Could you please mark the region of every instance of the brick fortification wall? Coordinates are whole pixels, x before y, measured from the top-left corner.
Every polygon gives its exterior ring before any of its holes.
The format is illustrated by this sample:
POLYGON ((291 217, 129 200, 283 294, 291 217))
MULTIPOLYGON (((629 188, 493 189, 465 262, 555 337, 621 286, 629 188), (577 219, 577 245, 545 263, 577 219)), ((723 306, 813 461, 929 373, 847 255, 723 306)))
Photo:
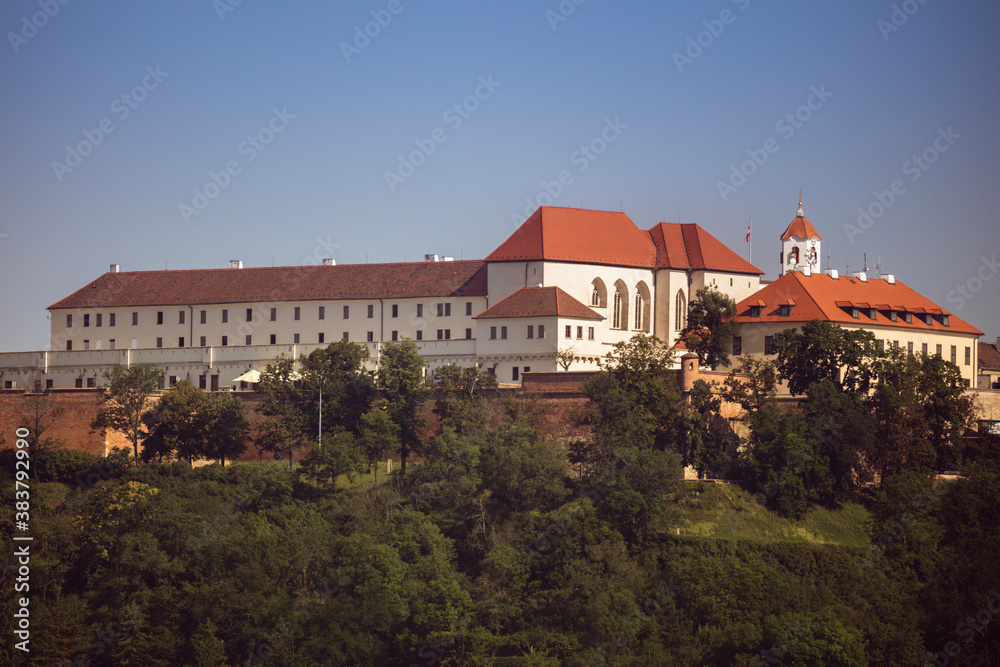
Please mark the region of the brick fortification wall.
POLYGON ((91 431, 90 425, 96 414, 100 399, 100 393, 93 390, 52 390, 43 394, 28 394, 23 391, 0 391, 0 436, 4 447, 13 447, 16 429, 24 427, 31 428, 34 421, 32 415, 40 413, 49 414, 59 411, 52 421, 52 425, 41 436, 55 440, 60 448, 81 450, 94 455, 104 455, 116 446, 130 447, 128 440, 122 435, 115 432, 91 431))

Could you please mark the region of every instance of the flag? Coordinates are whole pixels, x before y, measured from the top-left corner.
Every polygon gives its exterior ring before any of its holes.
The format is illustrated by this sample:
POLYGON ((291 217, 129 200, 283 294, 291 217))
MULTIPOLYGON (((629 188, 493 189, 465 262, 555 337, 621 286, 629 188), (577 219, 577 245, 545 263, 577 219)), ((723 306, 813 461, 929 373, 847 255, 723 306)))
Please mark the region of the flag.
MULTIPOLYGON (((748 221, 748 225, 746 237, 746 242, 750 243, 751 229, 751 222, 749 219, 748 221)), ((752 220, 752 216, 751 219, 752 220)))

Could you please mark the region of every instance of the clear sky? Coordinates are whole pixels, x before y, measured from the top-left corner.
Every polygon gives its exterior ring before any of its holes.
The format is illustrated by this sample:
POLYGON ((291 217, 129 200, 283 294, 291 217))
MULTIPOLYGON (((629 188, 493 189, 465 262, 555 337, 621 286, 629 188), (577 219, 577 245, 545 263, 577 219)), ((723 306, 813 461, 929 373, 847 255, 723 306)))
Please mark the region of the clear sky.
POLYGON ((941 0, 807 2, 742 0, 679 3, 584 0, 277 2, 242 0, 147 2, 60 0, 9 0, 0 7, 0 313, 0 350, 44 349, 48 344, 47 307, 120 262, 123 271, 225 267, 231 258, 250 266, 296 265, 332 256, 340 263, 411 261, 430 253, 482 259, 540 204, 623 211, 644 230, 661 221, 698 223, 742 255, 748 216, 753 218, 753 263, 775 278, 781 233, 795 214, 800 188, 806 215, 824 238, 822 267, 858 270, 867 259, 987 333, 988 341, 1000 336, 1000 225, 1000 116, 1000 5, 994 1, 945 2, 941 0))

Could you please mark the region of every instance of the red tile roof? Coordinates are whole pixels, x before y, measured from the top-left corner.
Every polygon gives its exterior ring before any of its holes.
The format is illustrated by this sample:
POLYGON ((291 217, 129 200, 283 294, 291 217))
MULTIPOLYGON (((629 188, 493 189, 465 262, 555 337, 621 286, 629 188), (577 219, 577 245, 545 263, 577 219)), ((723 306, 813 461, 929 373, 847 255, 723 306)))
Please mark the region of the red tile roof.
POLYGON ((898 280, 891 284, 881 279, 870 279, 864 282, 856 278, 843 276, 836 280, 825 274, 805 275, 799 272, 789 272, 737 304, 737 318, 740 325, 758 322, 781 322, 798 323, 817 319, 828 322, 886 326, 906 330, 982 334, 978 329, 949 313, 898 280), (945 327, 937 317, 930 326, 920 317, 913 317, 911 323, 905 322, 902 312, 916 313, 918 309, 949 316, 950 326, 945 327), (866 312, 859 312, 859 319, 854 319, 850 310, 853 305, 861 309, 868 304, 879 304, 875 320, 871 320, 866 312), (762 300, 766 303, 759 317, 750 317, 750 305, 756 305, 762 300), (794 303, 788 318, 778 315, 778 306, 784 303, 794 303), (888 318, 888 303, 900 313, 895 323, 888 318))
POLYGON ((623 213, 542 206, 536 211, 502 244, 486 258, 486 262, 521 261, 537 261, 541 260, 621 266, 652 268, 656 261, 656 249, 647 234, 643 232, 623 213))
POLYGON ((473 318, 476 319, 514 318, 527 317, 547 317, 556 316, 577 319, 592 319, 599 320, 606 319, 558 287, 527 287, 518 290, 473 318))
POLYGON ((356 300, 361 299, 462 296, 486 296, 486 264, 480 260, 467 261, 423 262, 349 265, 153 271, 107 273, 48 308, 105 308, 131 306, 244 303, 320 300, 356 300))
POLYGON ((978 365, 980 369, 1000 370, 1000 352, 996 343, 978 341, 978 365))
POLYGON ((763 272, 730 249, 698 225, 691 223, 660 223, 648 232, 657 250, 656 267, 661 269, 708 270, 754 274, 759 275, 763 272))
POLYGON ((800 215, 791 221, 782 235, 780 239, 784 240, 794 236, 801 239, 806 240, 813 238, 814 236, 820 240, 823 240, 810 221, 803 216, 800 215))

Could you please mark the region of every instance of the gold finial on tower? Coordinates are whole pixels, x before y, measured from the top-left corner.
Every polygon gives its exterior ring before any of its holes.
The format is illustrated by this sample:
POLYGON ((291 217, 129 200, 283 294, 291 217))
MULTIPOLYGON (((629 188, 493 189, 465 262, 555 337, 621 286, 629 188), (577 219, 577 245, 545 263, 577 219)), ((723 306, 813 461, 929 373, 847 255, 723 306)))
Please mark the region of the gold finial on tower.
POLYGON ((800 188, 799 193, 799 201, 798 206, 797 217, 804 217, 804 215, 802 207, 802 191, 800 188))

